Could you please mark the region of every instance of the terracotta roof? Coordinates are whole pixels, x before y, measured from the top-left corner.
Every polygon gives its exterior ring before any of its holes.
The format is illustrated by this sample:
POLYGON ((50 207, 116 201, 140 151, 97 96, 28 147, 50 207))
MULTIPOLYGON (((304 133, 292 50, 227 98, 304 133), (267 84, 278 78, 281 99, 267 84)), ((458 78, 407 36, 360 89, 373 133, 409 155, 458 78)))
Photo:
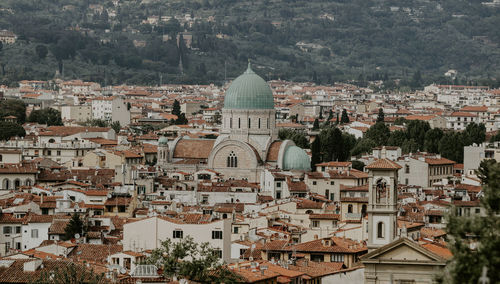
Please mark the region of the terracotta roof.
POLYGON ((464 112, 486 112, 488 111, 488 107, 486 106, 465 106, 459 111, 464 112))
POLYGON ((298 202, 297 203, 297 209, 322 209, 324 204, 325 203, 312 201, 310 200, 304 199, 298 202))
POLYGON ((451 164, 455 164, 455 162, 451 160, 444 158, 425 158, 425 162, 431 165, 442 165, 451 164))
POLYGON ((340 215, 336 214, 309 214, 309 218, 312 219, 332 220, 338 220, 340 219, 340 215))
POLYGON ((110 130, 112 128, 100 127, 90 127, 68 126, 49 126, 51 127, 47 127, 45 131, 39 133, 39 136, 68 136, 83 132, 106 132, 110 130))
POLYGON ((175 147, 173 156, 176 158, 201 159, 207 159, 211 152, 215 141, 214 139, 181 139, 175 147))
POLYGON ((54 220, 50 227, 49 228, 48 234, 51 235, 61 235, 65 234, 65 229, 67 225, 68 225, 70 220, 68 219, 66 220, 54 220))
POLYGON ((13 263, 9 267, 4 266, 0 267, 0 278, 2 282, 7 283, 28 283, 44 275, 48 275, 51 271, 62 270, 66 270, 66 266, 75 265, 77 275, 80 275, 89 269, 83 265, 75 264, 73 262, 65 260, 51 260, 43 259, 43 266, 40 266, 36 271, 32 272, 24 272, 24 264, 26 263, 36 261, 33 259, 12 259, 13 263))
POLYGON ((422 244, 421 246, 430 251, 445 259, 451 259, 453 256, 451 252, 448 248, 444 247, 441 245, 436 244, 432 243, 425 243, 427 244, 422 244))
POLYGON ((401 169, 402 167, 398 164, 395 162, 385 158, 381 158, 383 159, 378 159, 378 160, 370 164, 365 167, 367 169, 401 169))
POLYGON ((111 245, 89 244, 78 244, 78 246, 73 249, 67 257, 77 261, 81 261, 94 262, 105 264, 107 263, 107 258, 109 255, 117 253, 122 251, 123 249, 122 245, 111 245))
POLYGON ((18 163, 20 164, 14 163, 3 163, 0 168, 0 173, 7 174, 34 174, 38 173, 38 169, 36 165, 31 163, 18 163))
POLYGON ((285 251, 308 252, 314 252, 337 253, 357 253, 367 251, 367 247, 363 244, 353 240, 345 238, 334 237, 330 237, 293 245, 284 248, 285 251))
POLYGON ((346 162, 330 161, 332 162, 327 162, 316 164, 316 166, 320 166, 337 167, 348 167, 352 166, 352 162, 346 162))
POLYGON ((449 116, 456 117, 477 117, 477 115, 472 113, 466 112, 454 112, 449 116))
POLYGON ((273 162, 278 160, 278 156, 280 147, 281 147, 282 141, 274 141, 270 146, 268 151, 266 160, 269 161, 273 162))

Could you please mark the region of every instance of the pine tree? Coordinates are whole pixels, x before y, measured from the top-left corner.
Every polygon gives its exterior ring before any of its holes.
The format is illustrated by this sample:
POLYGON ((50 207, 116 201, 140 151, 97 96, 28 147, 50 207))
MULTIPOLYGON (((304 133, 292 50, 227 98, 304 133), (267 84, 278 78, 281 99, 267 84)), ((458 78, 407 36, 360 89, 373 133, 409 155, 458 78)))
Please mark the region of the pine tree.
POLYGON ((482 163, 480 172, 487 174, 487 178, 483 177, 484 184, 482 189, 483 195, 481 201, 482 213, 469 216, 459 216, 457 209, 453 207, 448 218, 447 231, 450 241, 450 246, 453 256, 450 265, 449 275, 444 276, 444 281, 451 283, 477 283, 482 273, 483 267, 487 267, 487 275, 493 284, 500 280, 500 240, 499 236, 500 234, 500 163, 482 163))
POLYGON ((319 128, 319 121, 317 117, 314 121, 312 130, 318 130, 319 128))
POLYGON ((315 140, 312 142, 311 147, 311 155, 312 153, 311 162, 311 168, 314 172, 316 169, 316 164, 320 163, 322 162, 322 158, 321 147, 322 149, 320 138, 319 136, 316 136, 315 140))
POLYGON ((341 117, 340 123, 345 124, 345 123, 349 123, 349 119, 346 109, 343 109, 341 117))
POLYGON ((175 99, 173 105, 172 110, 172 114, 177 115, 175 116, 179 117, 181 113, 180 107, 180 103, 176 100, 175 99))
POLYGON ((65 240, 69 240, 75 237, 76 233, 82 235, 84 232, 84 225, 78 214, 74 213, 68 224, 65 228, 65 237, 64 235, 65 240))
POLYGON ((382 108, 379 108, 378 113, 377 122, 384 122, 385 118, 385 116, 384 112, 382 108))

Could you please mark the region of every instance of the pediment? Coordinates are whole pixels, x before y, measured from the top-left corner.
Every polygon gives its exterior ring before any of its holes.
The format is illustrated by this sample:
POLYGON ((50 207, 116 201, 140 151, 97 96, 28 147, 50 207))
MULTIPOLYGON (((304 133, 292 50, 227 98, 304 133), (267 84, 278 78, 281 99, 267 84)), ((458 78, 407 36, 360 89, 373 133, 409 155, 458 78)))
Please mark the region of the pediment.
POLYGON ((381 261, 406 261, 429 262, 435 261, 440 262, 444 261, 444 259, 423 247, 413 241, 406 238, 401 238, 387 245, 370 252, 362 257, 363 260, 370 261, 374 260, 381 261))

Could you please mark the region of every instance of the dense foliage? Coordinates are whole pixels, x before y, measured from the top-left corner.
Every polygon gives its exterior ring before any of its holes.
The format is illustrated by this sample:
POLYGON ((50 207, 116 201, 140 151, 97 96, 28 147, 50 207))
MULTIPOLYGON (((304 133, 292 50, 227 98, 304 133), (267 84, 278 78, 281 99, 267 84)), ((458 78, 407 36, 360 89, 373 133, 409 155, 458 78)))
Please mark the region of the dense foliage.
POLYGON ((373 147, 380 146, 397 146, 401 147, 403 153, 408 153, 420 151, 424 151, 441 154, 442 156, 462 164, 463 158, 464 146, 468 146, 474 143, 479 144, 485 141, 486 137, 486 130, 483 124, 470 123, 465 130, 460 132, 452 131, 445 131, 436 128, 431 129, 428 123, 423 121, 414 120, 412 121, 407 121, 405 125, 405 130, 398 130, 391 132, 386 124, 382 122, 378 122, 374 125, 365 133, 364 137, 357 142, 353 149, 351 154, 355 156, 365 153, 370 152, 373 147))
POLYGON ((473 214, 470 216, 460 216, 455 208, 451 209, 448 218, 447 232, 450 240, 450 245, 453 255, 448 275, 443 276, 446 283, 479 283, 478 279, 480 278, 484 267, 487 268, 487 275, 492 283, 496 283, 500 278, 500 241, 499 234, 500 236, 500 163, 483 161, 480 166, 481 175, 483 183, 483 196, 481 200, 481 206, 485 214, 473 214))
POLYGON ((102 284, 110 282, 105 278, 103 273, 95 273, 93 269, 89 269, 83 265, 77 264, 70 262, 61 262, 63 265, 60 266, 51 271, 44 271, 37 277, 33 279, 28 283, 33 284, 102 284))
POLYGON ((64 238, 65 240, 69 240, 76 237, 74 236, 77 234, 81 236, 79 237, 82 237, 84 233, 85 229, 84 224, 79 215, 75 213, 74 213, 68 224, 64 229, 65 233, 64 238))
POLYGON ((189 236, 178 242, 174 242, 170 239, 163 241, 160 248, 154 249, 151 254, 144 263, 154 265, 163 271, 163 275, 166 277, 178 276, 202 283, 235 283, 240 278, 225 267, 221 261, 216 249, 212 247, 207 243, 195 243, 192 237, 189 236))
POLYGON ((52 108, 44 108, 46 109, 34 110, 33 110, 28 118, 29 123, 30 122, 35 122, 41 124, 45 124, 49 126, 59 126, 63 125, 60 111, 57 110, 52 108))
POLYGON ((499 85, 499 81, 490 80, 499 77, 500 53, 497 46, 500 42, 500 14, 496 8, 483 5, 480 0, 399 1, 389 0, 356 0, 352 1, 298 0, 273 1, 267 0, 248 1, 222 0, 125 1, 95 0, 82 1, 74 0, 0 0, 0 28, 12 31, 18 35, 17 43, 0 47, 0 83, 12 84, 23 79, 51 79, 57 73, 67 79, 76 78, 108 84, 126 83, 135 84, 153 84, 172 82, 197 83, 215 82, 220 83, 241 73, 247 59, 251 58, 258 67, 257 71, 267 79, 281 78, 331 84, 335 81, 354 80, 364 86, 368 80, 383 80, 382 88, 416 88, 431 82, 499 85), (184 43, 184 30, 193 35, 191 50, 184 43), (449 69, 458 69, 458 78, 449 78, 442 75, 449 69), (187 15, 195 18, 191 25, 181 21, 187 15), (161 18, 157 23, 147 21, 153 17, 161 18), (103 8, 90 7, 99 3, 103 8))

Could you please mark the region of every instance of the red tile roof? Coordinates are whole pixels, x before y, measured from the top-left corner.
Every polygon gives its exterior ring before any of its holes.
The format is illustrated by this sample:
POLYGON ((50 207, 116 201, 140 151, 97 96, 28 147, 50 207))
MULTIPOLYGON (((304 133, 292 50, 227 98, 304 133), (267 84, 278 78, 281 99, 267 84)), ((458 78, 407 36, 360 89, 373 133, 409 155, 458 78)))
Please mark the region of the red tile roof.
POLYGON ((393 169, 395 170, 403 168, 398 164, 395 162, 385 158, 381 158, 383 159, 378 159, 378 160, 372 163, 365 167, 365 168, 370 169, 393 169))

